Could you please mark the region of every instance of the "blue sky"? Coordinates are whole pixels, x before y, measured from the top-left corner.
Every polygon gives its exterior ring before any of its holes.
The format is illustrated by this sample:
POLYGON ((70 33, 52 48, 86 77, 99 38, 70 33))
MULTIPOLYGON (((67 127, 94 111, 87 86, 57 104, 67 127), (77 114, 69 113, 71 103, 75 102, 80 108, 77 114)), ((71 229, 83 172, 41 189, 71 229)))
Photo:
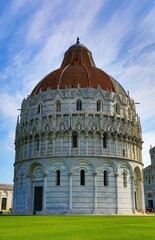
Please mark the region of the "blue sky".
POLYGON ((35 85, 46 75, 55 69, 60 67, 64 53, 70 46, 76 42, 77 35, 82 43, 87 46, 92 53, 96 66, 102 69, 118 80, 125 89, 135 101, 141 103, 137 105, 137 111, 141 119, 143 134, 143 161, 145 166, 150 165, 150 158, 149 153, 150 145, 155 146, 155 140, 155 65, 155 0, 80 0, 76 1, 66 0, 0 0, 0 82, 1 86, 0 91, 0 174, 0 183, 12 183, 13 179, 14 147, 14 143, 15 127, 19 109, 23 98, 30 94, 35 85))

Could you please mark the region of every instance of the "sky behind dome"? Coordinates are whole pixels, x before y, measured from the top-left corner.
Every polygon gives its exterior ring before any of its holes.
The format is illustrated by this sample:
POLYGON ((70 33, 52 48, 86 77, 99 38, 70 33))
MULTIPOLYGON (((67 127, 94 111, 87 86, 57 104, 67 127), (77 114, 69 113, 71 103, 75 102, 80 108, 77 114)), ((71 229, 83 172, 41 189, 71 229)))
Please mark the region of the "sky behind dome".
POLYGON ((143 135, 143 161, 145 166, 150 165, 150 158, 149 153, 150 145, 155 146, 155 110, 153 106, 155 102, 155 0, 81 0, 77 1, 65 0, 0 0, 0 85, 1 83, 0 93, 0 183, 12 183, 13 177, 15 126, 23 98, 27 97, 38 82, 46 75, 50 72, 60 67, 64 53, 68 48, 76 42, 77 35, 80 37, 80 42, 85 45, 92 53, 96 66, 102 69, 118 81, 136 102, 141 103, 136 105, 138 113, 141 119, 143 135))

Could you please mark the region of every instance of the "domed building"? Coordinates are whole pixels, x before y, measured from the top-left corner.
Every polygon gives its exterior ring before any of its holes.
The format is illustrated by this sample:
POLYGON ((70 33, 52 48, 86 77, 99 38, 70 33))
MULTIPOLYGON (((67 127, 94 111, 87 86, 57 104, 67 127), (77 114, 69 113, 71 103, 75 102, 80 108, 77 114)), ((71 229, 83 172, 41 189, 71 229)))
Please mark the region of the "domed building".
POLYGON ((17 121, 15 145, 16 152, 14 168, 14 197, 13 212, 17 214, 53 214, 57 213, 78 214, 134 214, 138 212, 144 213, 144 201, 143 178, 142 174, 143 166, 141 153, 142 149, 142 138, 140 120, 136 112, 134 101, 124 89, 117 81, 102 70, 96 67, 90 51, 77 38, 77 42, 68 49, 65 54, 60 68, 50 73, 42 79, 32 91, 29 97, 23 100, 21 108, 21 114, 17 121))

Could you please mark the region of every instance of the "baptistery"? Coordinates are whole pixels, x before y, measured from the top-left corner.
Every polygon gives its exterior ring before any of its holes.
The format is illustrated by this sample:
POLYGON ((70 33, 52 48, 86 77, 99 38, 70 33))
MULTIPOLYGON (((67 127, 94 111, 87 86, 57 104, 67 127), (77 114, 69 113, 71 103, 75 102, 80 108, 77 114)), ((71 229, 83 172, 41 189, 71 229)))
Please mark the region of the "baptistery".
POLYGON ((143 168, 142 158, 141 154, 142 150, 142 137, 140 119, 136 111, 135 102, 124 89, 118 81, 102 70, 96 67, 91 53, 86 46, 80 43, 79 38, 77 38, 77 42, 70 47, 65 53, 61 66, 44 77, 34 88, 28 97, 23 100, 21 106, 21 113, 17 120, 15 142, 14 185, 14 190, 13 213, 19 214, 129 214, 144 213, 144 201, 143 178, 142 172, 143 168))

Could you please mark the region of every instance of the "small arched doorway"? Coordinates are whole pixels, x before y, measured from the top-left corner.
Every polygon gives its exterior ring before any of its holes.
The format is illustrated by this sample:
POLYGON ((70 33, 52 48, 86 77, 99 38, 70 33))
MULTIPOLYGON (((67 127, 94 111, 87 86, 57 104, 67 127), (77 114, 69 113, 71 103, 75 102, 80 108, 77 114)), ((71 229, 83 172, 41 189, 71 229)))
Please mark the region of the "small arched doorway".
POLYGON ((37 165, 32 167, 31 176, 32 196, 31 195, 32 204, 32 208, 33 214, 36 214, 36 212, 41 212, 43 209, 43 189, 44 181, 43 174, 43 170, 41 165, 37 165))
POLYGON ((140 167, 136 167, 134 170, 134 194, 135 206, 135 210, 139 211, 137 212, 142 212, 144 211, 143 200, 143 191, 142 176, 141 172, 139 168, 140 167))

